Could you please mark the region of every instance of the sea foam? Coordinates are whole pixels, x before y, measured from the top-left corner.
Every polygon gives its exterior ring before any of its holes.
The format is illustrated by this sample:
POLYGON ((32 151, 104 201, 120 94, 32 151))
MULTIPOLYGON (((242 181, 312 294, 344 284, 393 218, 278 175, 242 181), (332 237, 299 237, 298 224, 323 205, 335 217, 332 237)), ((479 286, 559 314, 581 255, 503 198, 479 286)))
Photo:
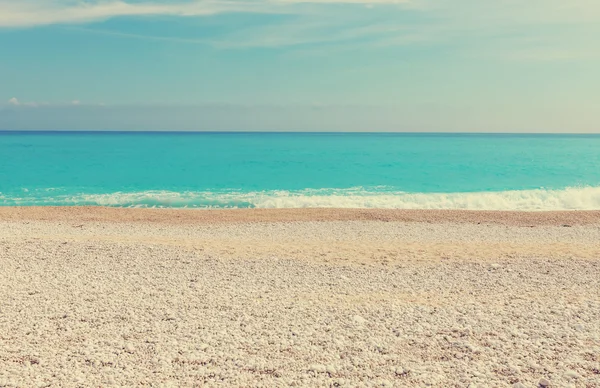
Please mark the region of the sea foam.
POLYGON ((45 190, 43 195, 39 190, 22 193, 19 197, 0 194, 0 204, 11 206, 25 205, 70 206, 89 206, 172 208, 368 208, 391 209, 454 209, 477 210, 600 210, 600 187, 573 187, 557 190, 541 189, 492 192, 438 193, 410 193, 380 188, 369 189, 363 188, 337 189, 309 189, 294 191, 257 191, 253 192, 227 191, 187 191, 183 192, 163 191, 121 192, 102 194, 90 194, 82 193, 71 195, 54 191, 45 190))

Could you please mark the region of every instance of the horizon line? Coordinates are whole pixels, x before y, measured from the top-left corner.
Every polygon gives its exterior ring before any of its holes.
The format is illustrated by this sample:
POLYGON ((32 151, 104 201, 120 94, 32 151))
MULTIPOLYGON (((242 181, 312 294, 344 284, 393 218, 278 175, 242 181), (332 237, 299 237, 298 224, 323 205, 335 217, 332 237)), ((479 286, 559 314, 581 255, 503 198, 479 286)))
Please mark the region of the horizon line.
POLYGON ((70 134, 74 133, 89 134, 146 134, 150 133, 157 134, 278 134, 282 135, 289 134, 326 134, 330 135, 343 134, 361 134, 365 135, 374 134, 403 135, 490 135, 535 136, 562 136, 566 135, 581 136, 600 136, 600 132, 499 132, 495 131, 489 132, 465 131, 358 131, 266 131, 244 130, 211 131, 197 130, 98 130, 92 129, 81 130, 77 129, 71 130, 67 129, 63 130, 46 129, 0 129, 0 134, 13 133, 27 133, 31 134, 40 133, 66 133, 70 134))

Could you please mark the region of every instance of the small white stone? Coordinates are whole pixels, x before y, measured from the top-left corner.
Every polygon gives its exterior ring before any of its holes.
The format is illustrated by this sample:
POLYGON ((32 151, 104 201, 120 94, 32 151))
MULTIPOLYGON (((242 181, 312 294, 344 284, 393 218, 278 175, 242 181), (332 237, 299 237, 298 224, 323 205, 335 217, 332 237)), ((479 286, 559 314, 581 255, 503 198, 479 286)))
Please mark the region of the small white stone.
POLYGON ((130 343, 127 343, 125 346, 125 351, 130 352, 128 353, 133 353, 135 350, 134 346, 130 343))
POLYGON ((313 364, 309 369, 312 371, 319 373, 323 373, 326 372, 326 368, 324 365, 318 364, 313 364))
POLYGON ((334 366, 330 365, 329 364, 326 368, 326 372, 330 374, 335 374, 336 372, 336 370, 334 366))
POLYGON ((521 384, 523 383, 518 382, 512 385, 514 386, 511 387, 516 388, 526 388, 525 385, 521 384))
POLYGON ((521 373, 521 371, 519 367, 515 365, 509 365, 508 367, 512 374, 517 374, 521 373))
POLYGON ((358 324, 362 325, 366 323, 366 319, 358 315, 356 315, 353 317, 353 321, 358 324))
POLYGON ((570 370, 566 372, 565 376, 570 379, 578 379, 580 377, 578 373, 572 370, 570 370))

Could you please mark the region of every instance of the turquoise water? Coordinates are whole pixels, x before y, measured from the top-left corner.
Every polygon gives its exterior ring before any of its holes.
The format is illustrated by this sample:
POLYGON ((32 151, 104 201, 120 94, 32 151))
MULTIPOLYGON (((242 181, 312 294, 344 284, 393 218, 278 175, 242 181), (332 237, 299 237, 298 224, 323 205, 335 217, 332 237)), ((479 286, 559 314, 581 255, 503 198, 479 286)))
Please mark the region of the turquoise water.
POLYGON ((71 132, 0 132, 0 205, 85 205, 163 207, 261 207, 450 208, 475 209, 600 209, 600 135, 494 135, 472 134, 364 134, 183 133, 71 132))

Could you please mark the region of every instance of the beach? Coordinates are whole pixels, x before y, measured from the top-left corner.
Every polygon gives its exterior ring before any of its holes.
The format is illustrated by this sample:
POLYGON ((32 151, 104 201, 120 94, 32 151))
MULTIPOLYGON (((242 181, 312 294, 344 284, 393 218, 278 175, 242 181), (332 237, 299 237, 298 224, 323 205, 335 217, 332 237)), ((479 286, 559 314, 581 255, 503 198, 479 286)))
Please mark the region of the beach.
POLYGON ((0 387, 152 386, 157 387, 246 386, 553 387, 600 387, 600 211, 544 212, 297 209, 249 210, 120 209, 96 207, 6 207, 0 211, 0 387))

